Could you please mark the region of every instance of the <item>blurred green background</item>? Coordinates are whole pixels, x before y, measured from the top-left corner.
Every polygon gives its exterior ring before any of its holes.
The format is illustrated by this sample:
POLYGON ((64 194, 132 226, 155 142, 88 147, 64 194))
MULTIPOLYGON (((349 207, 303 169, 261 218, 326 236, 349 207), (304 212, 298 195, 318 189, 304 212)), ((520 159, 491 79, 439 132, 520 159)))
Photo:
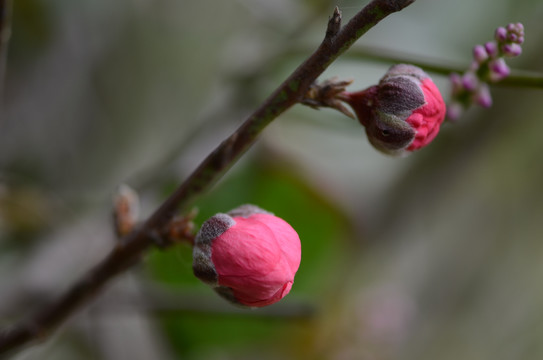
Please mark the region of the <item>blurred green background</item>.
MULTIPOLYGON (((191 275, 191 250, 185 245, 166 251, 153 251, 140 266, 117 279, 94 303, 77 314, 49 342, 18 353, 16 359, 407 359, 420 360, 543 359, 543 140, 543 89, 492 87, 494 106, 490 109, 471 108, 456 124, 446 123, 432 145, 406 158, 390 158, 375 151, 367 142, 362 126, 338 113, 297 106, 273 122, 256 144, 216 187, 193 204, 200 210, 196 223, 245 203, 254 203, 285 219, 298 231, 302 242, 302 263, 289 297, 265 309, 242 311, 225 302, 191 275)), ((335 4, 349 20, 366 2, 350 0, 203 0, 199 1, 137 0, 106 1, 16 0, 13 9, 13 21, 0 122, 0 327, 13 323, 61 291, 104 256, 115 242, 111 224, 111 199, 118 185, 126 182, 140 192, 145 217, 318 45, 335 4)), ((490 40, 496 27, 519 21, 525 24, 526 38, 522 56, 508 62, 514 68, 543 72, 543 2, 534 0, 417 0, 411 7, 384 20, 358 41, 354 48, 376 47, 425 59, 470 65, 472 45, 490 40)), ((354 78, 353 90, 376 83, 391 64, 354 57, 354 51, 339 58, 322 77, 354 78)), ((449 90, 447 77, 433 76, 446 99, 449 90)))

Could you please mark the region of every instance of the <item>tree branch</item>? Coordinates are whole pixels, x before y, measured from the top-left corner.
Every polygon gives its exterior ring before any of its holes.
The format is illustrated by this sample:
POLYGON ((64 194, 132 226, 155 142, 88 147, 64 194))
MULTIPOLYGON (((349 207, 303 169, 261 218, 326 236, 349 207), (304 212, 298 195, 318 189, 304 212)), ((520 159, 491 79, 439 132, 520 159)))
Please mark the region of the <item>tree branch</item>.
POLYGON ((198 195, 208 190, 237 160, 256 140, 261 132, 272 120, 291 107, 302 100, 309 87, 326 68, 361 36, 389 14, 399 11, 414 2, 414 0, 374 0, 354 16, 348 24, 341 28, 341 13, 336 9, 328 24, 325 38, 316 51, 292 73, 242 125, 239 129, 219 145, 179 187, 150 217, 142 226, 123 238, 108 256, 79 280, 60 297, 28 319, 0 333, 0 355, 36 340, 44 340, 72 314, 90 300, 113 278, 139 261, 146 250, 153 246, 155 238, 162 228, 167 225, 177 211, 186 210, 198 195))

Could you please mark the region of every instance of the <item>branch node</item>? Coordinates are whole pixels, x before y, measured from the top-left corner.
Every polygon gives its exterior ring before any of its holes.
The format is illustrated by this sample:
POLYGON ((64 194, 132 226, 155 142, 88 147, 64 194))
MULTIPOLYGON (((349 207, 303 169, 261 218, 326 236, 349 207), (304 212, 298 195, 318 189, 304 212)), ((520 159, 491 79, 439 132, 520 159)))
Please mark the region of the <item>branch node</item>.
POLYGON ((193 221, 198 212, 197 209, 192 209, 189 213, 183 216, 177 216, 172 219, 160 230, 151 230, 149 233, 150 237, 155 245, 161 249, 165 249, 182 242, 186 242, 190 244, 194 244, 195 232, 195 226, 193 221))
POLYGON ((121 238, 130 233, 135 227, 139 217, 139 198, 137 193, 127 185, 121 184, 114 199, 113 207, 113 211, 115 231, 118 237, 121 238))
POLYGON ((301 103, 316 109, 323 107, 331 108, 336 110, 351 118, 355 118, 354 114, 343 104, 344 98, 342 94, 346 91, 346 87, 352 83, 352 80, 345 80, 343 81, 333 78, 324 81, 320 84, 315 82, 311 85, 301 103))
POLYGON ((325 40, 331 41, 337 34, 339 31, 341 27, 341 12, 337 6, 336 6, 332 15, 329 19, 325 37, 325 40))

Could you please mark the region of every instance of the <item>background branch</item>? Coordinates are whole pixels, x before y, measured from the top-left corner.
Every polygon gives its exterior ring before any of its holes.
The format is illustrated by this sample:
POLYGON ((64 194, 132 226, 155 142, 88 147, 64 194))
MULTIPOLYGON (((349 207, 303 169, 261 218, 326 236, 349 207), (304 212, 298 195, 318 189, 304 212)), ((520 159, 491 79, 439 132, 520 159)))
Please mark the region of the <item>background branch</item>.
POLYGON ((0 109, 2 106, 3 92, 5 76, 5 71, 7 59, 7 54, 9 39, 11 36, 11 20, 12 4, 12 0, 0 0, 0 109))
MULTIPOLYGON (((408 63, 422 68, 426 71, 447 76, 453 73, 464 73, 470 64, 456 63, 442 59, 433 59, 426 56, 422 57, 417 55, 404 53, 399 52, 376 47, 358 47, 349 52, 349 57, 358 59, 371 60, 378 62, 391 63, 408 63)), ((491 85, 495 86, 535 88, 543 89, 543 74, 535 72, 513 69, 511 75, 496 83, 491 85)))
POLYGON ((263 129, 275 118, 295 104, 301 101, 311 84, 335 59, 345 51, 361 36, 389 14, 396 12, 411 4, 415 0, 374 0, 352 18, 350 22, 340 29, 341 16, 337 8, 329 22, 325 39, 315 52, 292 73, 252 115, 242 124, 240 128, 218 146, 185 181, 153 214, 141 227, 124 238, 104 260, 86 274, 63 295, 28 319, 0 333, 0 355, 35 340, 43 340, 72 314, 91 299, 114 277, 139 261, 144 252, 152 246, 156 236, 178 210, 186 210, 196 197, 210 188, 256 140, 263 129))

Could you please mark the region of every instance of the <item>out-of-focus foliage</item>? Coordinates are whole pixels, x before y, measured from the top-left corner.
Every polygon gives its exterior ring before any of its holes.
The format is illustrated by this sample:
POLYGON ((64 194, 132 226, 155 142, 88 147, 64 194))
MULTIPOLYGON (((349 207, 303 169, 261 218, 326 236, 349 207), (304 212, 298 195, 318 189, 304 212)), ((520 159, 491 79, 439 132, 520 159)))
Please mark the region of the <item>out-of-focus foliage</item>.
MULTIPOLYGON (((276 320, 271 316, 259 315, 258 309, 234 316, 220 313, 219 309, 230 308, 230 303, 218 303, 217 313, 205 315, 200 312, 191 314, 180 305, 180 313, 161 318, 176 348, 184 356, 190 354, 196 358, 213 358, 213 354, 240 348, 252 344, 250 348, 258 349, 254 356, 262 352, 273 353, 280 358, 293 351, 287 348, 292 345, 292 338, 300 326, 308 331, 320 302, 311 299, 326 299, 331 289, 339 290, 342 286, 336 280, 346 275, 346 247, 348 223, 338 210, 297 176, 286 169, 269 163, 269 154, 262 152, 253 161, 207 195, 199 202, 200 218, 204 220, 216 212, 229 210, 237 205, 247 202, 257 203, 264 208, 280 215, 295 228, 302 240, 303 264, 296 276, 294 289, 280 304, 269 307, 279 312, 276 320), (299 313, 289 311, 289 304, 302 304, 299 313), (273 339, 289 346, 279 346, 265 339, 273 339)), ((171 286, 188 291, 198 291, 204 302, 207 297, 216 297, 214 293, 191 275, 191 248, 181 247, 175 251, 155 252, 148 265, 154 278, 171 286)))
MULTIPOLYGON (((304 359, 537 359, 543 357, 543 289, 540 284, 543 228, 542 91, 516 88, 492 88, 494 105, 490 110, 472 109, 455 124, 446 124, 432 145, 406 158, 394 159, 379 154, 368 145, 361 126, 337 113, 297 106, 272 123, 257 144, 212 191, 196 201, 198 225, 216 212, 226 211, 244 203, 254 203, 287 220, 300 233, 303 259, 291 295, 267 309, 247 311, 230 306, 192 276, 190 250, 187 246, 154 251, 134 271, 116 281, 93 305, 78 314, 48 344, 19 353, 19 359, 304 359)), ((0 127, 0 327, 15 321, 64 288, 106 254, 113 244, 110 199, 118 183, 127 182, 141 192, 144 214, 149 214, 181 180, 261 102, 274 87, 303 60, 296 48, 309 49, 321 40, 329 12, 338 4, 347 20, 364 5, 360 1, 234 0, 173 1, 133 0, 110 1, 16 0, 0 127)), ((510 61, 510 67, 542 72, 543 3, 525 0, 443 1, 417 0, 413 5, 383 21, 354 46, 376 46, 431 58, 470 63, 472 46, 490 39, 496 26, 521 21, 527 34, 522 56, 510 61)), ((374 84, 391 64, 353 61, 346 52, 324 75, 355 79, 353 90, 374 84)), ((448 78, 436 76, 434 80, 447 98, 448 78)))

